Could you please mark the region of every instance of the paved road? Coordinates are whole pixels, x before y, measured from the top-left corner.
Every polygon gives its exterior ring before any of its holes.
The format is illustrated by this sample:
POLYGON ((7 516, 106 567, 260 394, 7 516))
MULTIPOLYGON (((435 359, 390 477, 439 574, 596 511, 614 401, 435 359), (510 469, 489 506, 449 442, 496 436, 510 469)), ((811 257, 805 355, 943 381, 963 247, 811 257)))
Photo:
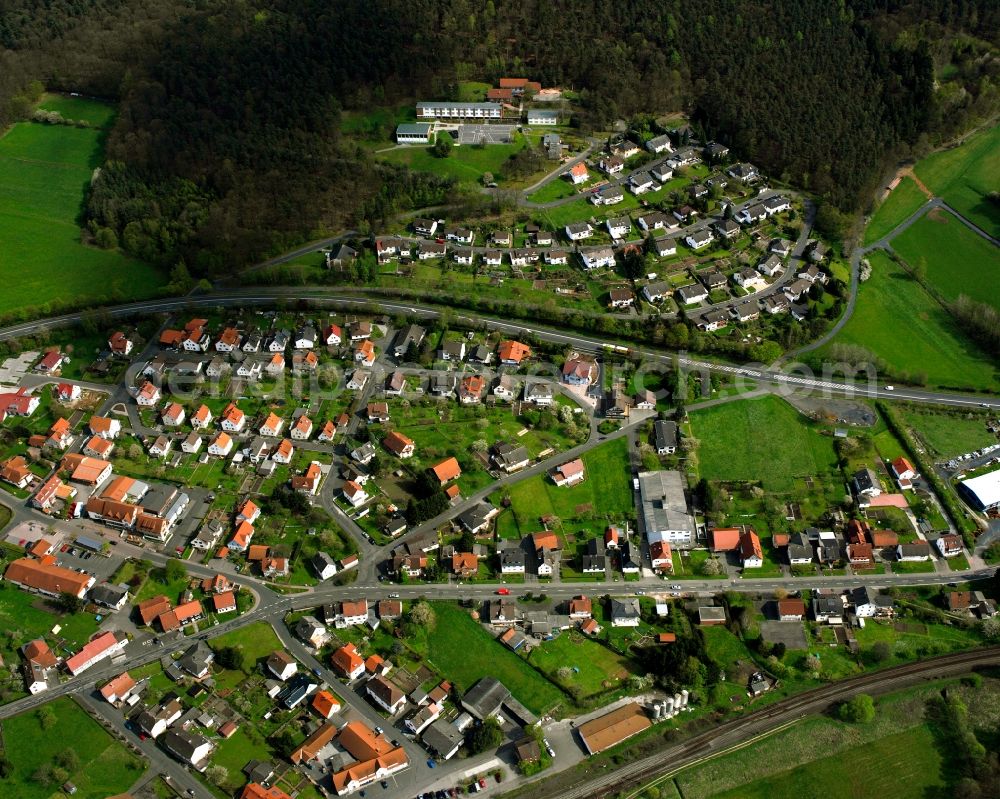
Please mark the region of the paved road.
POLYGON ((832 341, 850 319, 856 306, 859 284, 860 263, 864 256, 876 250, 891 251, 891 241, 903 233, 928 213, 936 209, 943 209, 947 211, 968 228, 994 245, 1000 247, 1000 241, 977 226, 937 196, 929 200, 895 228, 879 239, 863 247, 855 248, 850 258, 850 287, 848 299, 844 312, 833 327, 820 338, 802 347, 788 352, 781 360, 791 361, 805 353, 817 350, 832 341))

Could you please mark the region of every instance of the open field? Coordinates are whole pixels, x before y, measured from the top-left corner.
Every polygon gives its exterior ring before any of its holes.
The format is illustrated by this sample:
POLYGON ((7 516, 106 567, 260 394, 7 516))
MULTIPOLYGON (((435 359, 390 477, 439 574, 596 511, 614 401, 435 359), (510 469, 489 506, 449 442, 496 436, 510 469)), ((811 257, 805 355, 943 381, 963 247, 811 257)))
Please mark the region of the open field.
MULTIPOLYGON (((85 613, 64 615, 55 610, 42 596, 23 591, 3 581, 0 585, 0 627, 5 633, 0 640, 0 655, 7 664, 17 664, 21 661, 18 647, 36 638, 44 637, 53 648, 59 643, 71 652, 77 650, 86 643, 99 626, 93 615, 85 613), (50 631, 56 625, 62 626, 58 636, 51 636, 50 631)), ((18 693, 23 692, 23 682, 18 672, 12 682, 18 693)))
MULTIPOLYGON (((0 275, 7 285, 0 299, 0 313, 23 307, 44 305, 53 300, 95 302, 113 298, 124 300, 153 296, 166 280, 159 270, 117 252, 82 245, 79 224, 84 195, 94 169, 101 164, 101 129, 18 122, 0 140, 0 238, 5 243, 0 258, 0 275)), ((99 120, 100 115, 93 102, 87 100, 80 111, 70 98, 55 98, 53 109, 72 119, 74 114, 99 120)))
POLYGON ((716 795, 717 799, 767 799, 771 797, 797 797, 801 799, 857 799, 864 797, 883 799, 909 799, 943 787, 942 768, 944 763, 938 743, 928 726, 919 726, 789 770, 783 771, 716 795))
POLYGON ((12 773, 6 779, 0 778, 0 793, 12 799, 48 799, 64 796, 57 789, 62 781, 37 779, 33 776, 41 773, 41 769, 55 765, 59 757, 70 748, 76 753, 78 766, 68 770, 68 779, 76 785, 76 799, 101 799, 127 790, 141 775, 144 764, 107 733, 70 699, 60 698, 46 705, 44 709, 30 711, 2 722, 4 754, 12 767, 12 773), (43 721, 41 714, 50 715, 54 721, 43 721))
POLYGON ((1000 309, 1000 249, 969 229, 951 214, 941 209, 934 209, 892 241, 892 247, 912 267, 923 266, 927 281, 948 300, 953 300, 962 294, 1000 309))
POLYGON ((50 111, 59 113, 64 119, 85 122, 96 128, 107 128, 113 123, 116 113, 113 106, 98 100, 54 94, 46 94, 37 107, 41 110, 50 111))
MULTIPOLYGON (((951 795, 945 786, 956 775, 939 753, 951 750, 925 719, 925 702, 941 690, 939 685, 917 688, 884 697, 877 701, 875 721, 864 725, 846 725, 825 716, 813 716, 756 743, 682 772, 674 779, 685 799, 764 797, 876 797, 886 799, 951 795), (748 783, 748 776, 771 775, 748 783)), ((949 692, 957 691, 969 707, 971 724, 976 730, 993 729, 1000 716, 1000 682, 987 677, 979 688, 964 687, 953 682, 948 685, 949 692)))
POLYGON ((861 286, 854 313, 833 342, 863 347, 885 361, 892 371, 925 375, 928 385, 971 388, 995 391, 1000 387, 1000 380, 994 362, 963 334, 951 317, 918 283, 883 252, 875 252, 868 256, 873 268, 872 277, 861 286))
POLYGON ((435 627, 427 636, 428 659, 435 668, 458 686, 459 690, 466 691, 483 676, 492 676, 503 682, 515 697, 533 712, 540 714, 549 710, 564 700, 561 692, 539 674, 520 657, 496 641, 462 609, 453 604, 445 602, 432 602, 437 617, 435 627))
POLYGON ((510 488, 512 507, 521 530, 540 530, 539 517, 553 515, 565 520, 580 517, 585 507, 614 519, 619 519, 633 510, 627 447, 627 441, 622 438, 595 447, 583 455, 586 477, 583 482, 571 487, 557 487, 547 475, 541 475, 521 481, 510 488))
POLYGON ((973 411, 962 414, 937 413, 929 411, 904 410, 904 419, 915 430, 919 437, 930 449, 935 458, 946 458, 970 452, 996 441, 996 437, 986 429, 986 414, 973 411))
POLYGON ((532 650, 528 661, 541 671, 570 688, 579 690, 582 699, 615 688, 622 680, 626 680, 634 667, 631 661, 575 631, 568 631, 532 650), (564 666, 573 670, 573 675, 561 682, 556 675, 559 669, 564 666))
POLYGON ((497 182, 504 180, 504 165, 511 155, 520 150, 526 143, 518 136, 512 144, 493 144, 483 147, 470 145, 454 146, 449 157, 441 158, 435 156, 430 147, 419 145, 403 147, 379 153, 378 159, 407 166, 416 171, 428 172, 444 177, 450 177, 460 181, 478 183, 485 172, 491 172, 497 182))
POLYGON ((927 198, 912 178, 904 177, 896 187, 882 203, 876 208, 865 230, 863 241, 866 245, 879 240, 908 218, 926 202, 927 198))
POLYGON ((915 168, 916 174, 931 190, 968 219, 995 237, 1000 237, 1000 208, 986 200, 987 193, 1000 189, 997 177, 1000 173, 1000 126, 995 126, 970 138, 961 146, 934 154, 918 162, 915 168))
POLYGON ((698 454, 701 477, 711 480, 738 481, 762 481, 765 489, 776 491, 789 491, 796 477, 824 475, 836 471, 836 461, 831 437, 821 435, 819 428, 782 400, 772 395, 760 398, 730 403, 690 413, 694 435, 700 442, 698 454))

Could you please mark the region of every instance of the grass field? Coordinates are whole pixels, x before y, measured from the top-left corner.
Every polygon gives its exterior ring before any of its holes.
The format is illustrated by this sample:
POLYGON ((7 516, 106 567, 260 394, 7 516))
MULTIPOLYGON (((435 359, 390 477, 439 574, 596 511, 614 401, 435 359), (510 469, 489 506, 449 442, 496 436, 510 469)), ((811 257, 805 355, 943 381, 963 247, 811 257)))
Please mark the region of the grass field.
MULTIPOLYGON (((675 780, 684 799, 786 797, 908 799, 915 797, 942 797, 952 795, 946 786, 949 778, 956 779, 955 771, 940 756, 950 751, 947 741, 939 739, 924 718, 926 700, 939 692, 942 686, 927 686, 883 697, 877 701, 875 721, 862 725, 846 725, 827 717, 808 717, 789 728, 741 749, 681 772, 675 780)), ((1000 716, 1000 681, 987 678, 979 689, 949 684, 949 692, 957 692, 970 708, 970 720, 976 731, 994 728, 1000 716)))
POLYGON ((38 780, 33 777, 42 767, 54 764, 59 755, 71 746, 78 757, 80 766, 69 774, 69 780, 77 786, 76 799, 100 799, 126 791, 141 775, 144 764, 121 745, 70 699, 60 698, 46 705, 54 715, 55 723, 48 729, 44 729, 37 709, 2 721, 4 755, 14 769, 7 779, 0 778, 0 792, 5 797, 20 799, 52 799, 63 796, 56 783, 38 780))
MULTIPOLYGON (((223 648, 231 646, 242 648, 249 657, 253 669, 257 669, 257 662, 265 658, 277 649, 283 648, 277 636, 271 626, 264 622, 259 622, 237 629, 211 640, 210 645, 216 651, 223 648)), ((219 688, 234 688, 242 682, 246 675, 239 672, 227 671, 218 676, 217 681, 219 688)))
POLYGON ((577 193, 577 189, 565 178, 561 177, 551 181, 528 197, 529 201, 542 203, 573 196, 577 193))
MULTIPOLYGON (((0 276, 8 286, 0 297, 0 313, 23 307, 44 305, 54 299, 97 302, 113 296, 128 299, 152 296, 166 281, 158 270, 115 251, 102 250, 81 244, 79 221, 85 193, 94 169, 101 164, 101 129, 18 122, 0 138, 0 239, 5 243, 0 252, 0 276)), ((66 98, 52 98, 44 104, 70 118, 85 118, 108 122, 112 113, 109 108, 103 120, 97 103, 66 98)))
POLYGON ((563 683, 568 688, 578 687, 580 698, 586 698, 618 686, 622 680, 627 679, 634 666, 629 660, 575 631, 568 631, 532 650, 528 661, 541 671, 558 681, 557 671, 564 666, 574 669, 574 674, 563 683))
POLYGON ((926 280, 948 300, 953 300, 962 294, 1000 309, 1000 249, 971 230, 946 211, 936 209, 929 213, 892 241, 892 248, 911 266, 921 265, 925 268, 926 280))
POLYGON ((435 668, 458 686, 460 690, 467 691, 476 681, 485 676, 492 676, 503 682, 517 700, 537 714, 545 713, 564 700, 563 694, 517 655, 496 641, 462 609, 450 603, 433 602, 436 618, 435 628, 427 635, 428 659, 435 668))
POLYGON ((1000 237, 1000 207, 990 204, 986 197, 989 192, 1000 188, 1000 125, 973 136, 961 146, 934 154, 918 162, 915 168, 916 174, 931 190, 968 219, 995 237, 1000 237))
POLYGON ((777 397, 768 396, 755 399, 738 401, 691 413, 692 431, 699 442, 698 455, 701 477, 711 480, 736 481, 762 481, 764 489, 776 491, 789 491, 796 477, 824 475, 836 471, 836 460, 831 438, 821 435, 818 429, 789 405, 777 397))
POLYGON ((800 799, 857 799, 864 797, 883 799, 908 799, 945 786, 941 773, 943 762, 938 743, 929 728, 921 726, 788 770, 779 772, 729 791, 714 795, 718 799, 770 799, 774 797, 796 797, 800 799))
POLYGON ((460 181, 478 183, 485 172, 491 172, 497 182, 504 180, 504 165, 511 155, 520 150, 525 144, 523 139, 510 144, 498 144, 481 147, 466 145, 453 147, 450 156, 443 158, 435 157, 430 147, 412 146, 390 150, 379 154, 378 158, 385 161, 405 165, 416 171, 428 172, 445 177, 450 177, 460 181))
POLYGON ((882 238, 908 218, 924 204, 927 199, 914 180, 905 176, 889 195, 874 211, 864 233, 864 244, 869 244, 882 238))
POLYGON ((950 316, 918 283, 884 253, 876 252, 868 256, 873 268, 872 277, 861 286, 854 313, 833 341, 864 347, 885 361, 894 372, 923 373, 929 385, 975 388, 996 391, 1000 386, 996 367, 992 360, 964 336, 950 316))
POLYGON ((54 94, 46 94, 38 106, 41 110, 58 112, 64 119, 85 122, 96 128, 107 128, 113 123, 115 116, 115 109, 111 105, 97 100, 54 94))
POLYGON ((18 647, 36 638, 45 637, 51 646, 56 643, 56 638, 50 635, 50 630, 56 625, 60 625, 61 629, 58 637, 70 651, 75 651, 84 644, 97 629, 98 624, 93 615, 82 613, 66 616, 54 611, 43 597, 20 590, 5 581, 0 586, 0 628, 6 632, 0 639, 0 653, 7 664, 19 663, 18 647))
POLYGON ((540 529, 539 517, 553 514, 564 520, 580 517, 581 506, 589 506, 592 510, 616 519, 631 512, 633 508, 626 438, 621 438, 597 446, 583 455, 586 477, 583 482, 571 487, 557 487, 547 475, 541 475, 524 480, 512 486, 510 492, 513 510, 522 531, 532 531, 540 529))
POLYGON ((955 414, 924 412, 913 410, 906 410, 903 415, 907 422, 918 433, 920 438, 932 451, 935 457, 946 458, 973 451, 996 441, 996 437, 986 429, 986 414, 974 412, 955 414))

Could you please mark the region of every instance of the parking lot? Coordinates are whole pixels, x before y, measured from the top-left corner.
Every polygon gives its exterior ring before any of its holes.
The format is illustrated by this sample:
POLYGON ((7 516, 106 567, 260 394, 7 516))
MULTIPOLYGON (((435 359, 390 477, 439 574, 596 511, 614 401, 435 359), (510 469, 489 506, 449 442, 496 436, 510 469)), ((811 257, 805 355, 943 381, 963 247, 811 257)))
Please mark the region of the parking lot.
POLYGON ((516 126, 499 124, 463 124, 458 127, 457 140, 458 144, 496 144, 509 143, 516 126))

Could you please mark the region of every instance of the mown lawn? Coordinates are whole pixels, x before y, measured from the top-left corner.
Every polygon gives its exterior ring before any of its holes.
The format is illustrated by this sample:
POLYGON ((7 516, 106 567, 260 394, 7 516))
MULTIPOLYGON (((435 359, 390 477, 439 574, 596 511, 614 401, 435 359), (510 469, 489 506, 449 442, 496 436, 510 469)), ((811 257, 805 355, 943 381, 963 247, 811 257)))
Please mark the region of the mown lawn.
POLYGON ((928 200, 915 181, 905 176, 889 195, 874 211, 864 233, 864 244, 869 244, 882 238, 917 211, 928 200))
POLYGON ((926 270, 926 280, 949 301, 963 294, 975 300, 988 303, 1000 310, 1000 249, 971 230, 948 212, 936 208, 892 241, 892 247, 912 267, 920 265, 926 270))
MULTIPOLYGON (((250 657, 251 669, 256 669, 258 662, 271 654, 274 650, 283 648, 276 634, 269 624, 262 622, 256 623, 237 629, 211 640, 209 645, 216 651, 229 646, 241 648, 250 657)), ((217 676, 218 688, 234 688, 242 682, 246 676, 240 672, 227 670, 217 676)))
MULTIPOLYGON (((30 123, 15 124, 0 140, 0 239, 4 242, 0 259, 0 278, 5 279, 5 289, 0 298, 0 313, 23 307, 43 306, 52 299, 99 302, 113 297, 122 300, 153 296, 166 281, 161 271, 117 252, 82 245, 79 222, 86 190, 94 170, 102 162, 101 129, 30 123)), ((100 123, 102 116, 93 101, 76 101, 72 98, 54 98, 42 104, 70 118, 88 118, 100 123)))
POLYGON ((528 196, 528 200, 533 202, 542 203, 573 196, 577 193, 577 189, 574 185, 570 183, 568 178, 560 177, 551 181, 541 188, 532 194, 528 196))
POLYGON ((936 195, 940 196, 957 211, 995 237, 1000 237, 1000 209, 985 198, 987 194, 998 189, 997 177, 1000 173, 1000 126, 996 126, 972 137, 959 147, 936 153, 918 162, 915 168, 916 174, 936 195))
POLYGON ((949 314, 908 274, 884 253, 876 252, 868 256, 873 268, 872 276, 860 288, 854 313, 833 342, 863 347, 885 361, 893 371, 926 376, 928 385, 989 390, 1000 390, 1000 381, 995 363, 963 334, 949 314))
POLYGON ((761 481, 765 490, 790 491, 796 477, 827 475, 836 471, 836 460, 831 437, 822 435, 819 427, 813 424, 780 398, 767 396, 761 398, 737 401, 690 413, 694 437, 699 440, 698 457, 701 477, 711 480, 734 481, 761 481))
POLYGON ((79 768, 70 772, 69 779, 77 788, 76 799, 100 799, 126 791, 141 775, 146 764, 120 744, 70 699, 60 698, 44 706, 55 716, 55 723, 46 730, 40 719, 40 710, 32 710, 1 722, 3 737, 4 755, 13 768, 9 777, 0 779, 0 794, 12 799, 45 799, 62 796, 58 791, 59 784, 34 778, 41 768, 53 765, 60 754, 71 748, 79 759, 79 768))
POLYGON ((986 429, 986 414, 973 411, 962 414, 937 413, 930 411, 904 410, 903 414, 906 421, 918 434, 920 439, 931 449, 936 457, 947 458, 976 450, 987 444, 995 442, 997 438, 986 429))
POLYGON ((453 146, 450 156, 442 159, 434 155, 431 147, 419 146, 409 146, 379 153, 377 157, 382 160, 407 166, 416 171, 429 172, 440 176, 453 178, 460 181, 476 183, 480 181, 484 173, 491 172, 497 182, 504 180, 504 167, 508 159, 525 145, 524 139, 517 138, 512 144, 492 144, 481 147, 470 145, 453 146))
POLYGON ((466 691, 482 677, 491 676, 502 682, 511 692, 515 698, 536 714, 543 714, 565 700, 561 692, 520 657, 495 640, 461 608, 446 602, 432 602, 437 617, 434 629, 427 634, 428 659, 434 668, 456 684, 460 690, 466 691))

